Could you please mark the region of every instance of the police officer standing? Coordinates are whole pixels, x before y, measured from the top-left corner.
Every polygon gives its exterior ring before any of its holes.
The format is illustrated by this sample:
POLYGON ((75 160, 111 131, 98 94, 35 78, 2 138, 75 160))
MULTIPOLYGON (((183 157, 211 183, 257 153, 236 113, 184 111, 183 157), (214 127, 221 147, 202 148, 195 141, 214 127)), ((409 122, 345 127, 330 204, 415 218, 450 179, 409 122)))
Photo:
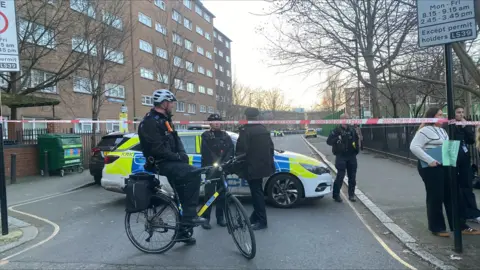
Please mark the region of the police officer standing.
MULTIPOLYGON (((231 138, 227 132, 222 130, 219 122, 210 124, 211 129, 202 133, 201 155, 202 153, 201 161, 202 167, 213 165, 215 163, 220 164, 234 157, 234 146, 231 138)), ((218 225, 222 227, 226 226, 224 215, 224 195, 220 194, 216 201, 216 220, 218 225)), ((212 182, 205 185, 205 199, 208 200, 215 193, 215 189, 219 190, 224 183, 220 181, 212 182)), ((205 229, 211 229, 210 220, 210 216, 213 205, 212 205, 205 211, 204 216, 208 221, 201 226, 205 229)), ((222 118, 217 114, 211 114, 206 121, 222 121, 222 118)), ((211 175, 207 176, 207 179, 220 177, 219 172, 216 172, 215 175, 211 175)))
MULTIPOLYGON (((264 193, 263 192, 263 178, 271 176, 275 172, 274 157, 274 145, 271 138, 270 132, 262 124, 248 124, 241 127, 239 131, 239 137, 236 146, 236 155, 246 154, 245 161, 239 174, 239 176, 246 179, 250 187, 254 210, 250 217, 250 221, 254 230, 267 229, 267 220, 264 193)), ((260 113, 258 109, 254 108, 246 108, 245 113, 247 120, 257 120, 260 113)))
MULTIPOLYGON (((337 173, 333 188, 333 199, 337 202, 343 202, 340 196, 340 192, 346 172, 348 177, 348 190, 349 200, 353 202, 356 201, 354 194, 356 183, 357 161, 356 155, 359 153, 359 137, 354 127, 350 125, 342 124, 335 128, 328 137, 327 142, 328 145, 332 146, 332 153, 336 156, 335 165, 337 173)), ((340 118, 343 119, 348 119, 348 114, 342 114, 340 118)))
POLYGON ((185 151, 183 144, 174 128, 172 121, 172 112, 176 98, 169 90, 163 89, 155 91, 152 95, 154 106, 139 125, 138 132, 143 154, 147 161, 145 165, 146 170, 166 176, 171 185, 175 187, 183 207, 182 224, 179 238, 184 242, 188 244, 195 244, 196 240, 192 237, 193 233, 193 226, 203 224, 206 220, 196 215, 196 207, 198 203, 201 179, 200 175, 190 175, 191 170, 192 171, 197 169, 190 165, 188 156, 185 151), (155 167, 158 169, 157 173, 155 167))

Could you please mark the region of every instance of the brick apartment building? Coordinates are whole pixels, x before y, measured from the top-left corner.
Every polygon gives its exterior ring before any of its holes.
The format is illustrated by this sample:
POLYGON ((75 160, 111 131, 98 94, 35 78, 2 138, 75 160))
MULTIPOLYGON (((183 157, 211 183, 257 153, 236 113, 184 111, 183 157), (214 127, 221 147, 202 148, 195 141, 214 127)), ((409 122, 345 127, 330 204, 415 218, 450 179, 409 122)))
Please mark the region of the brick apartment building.
POLYGON ((221 32, 216 28, 214 28, 214 35, 215 43, 214 41, 215 65, 215 76, 216 92, 217 110, 224 118, 227 116, 227 112, 229 108, 232 104, 232 82, 231 59, 231 46, 230 48, 231 41, 226 35, 221 32))
MULTIPOLYGON (((98 118, 102 120, 118 120, 120 109, 124 103, 128 107, 128 120, 141 119, 152 106, 151 94, 155 89, 168 88, 175 92, 179 100, 175 114, 175 120, 204 120, 208 114, 220 109, 219 105, 231 101, 231 77, 230 40, 212 26, 215 16, 198 0, 182 0, 174 1, 150 0, 122 1, 123 7, 116 15, 108 17, 100 7, 91 5, 96 1, 80 0, 61 1, 49 0, 47 9, 69 9, 69 20, 76 20, 85 18, 106 24, 106 17, 113 31, 122 31, 131 33, 115 52, 115 59, 110 59, 115 65, 105 75, 104 87, 106 100, 102 104, 98 118), (225 85, 215 85, 216 79, 225 85), (126 29, 130 24, 130 30, 126 29)), ((17 109, 17 119, 78 119, 85 120, 92 119, 92 94, 88 91, 92 83, 83 67, 52 86, 36 92, 35 95, 60 100, 60 104, 54 107, 50 106, 17 109)), ((52 43, 29 40, 24 41, 53 49, 46 61, 42 61, 30 71, 28 84, 39 84, 53 75, 67 52, 90 54, 82 47, 74 46, 82 40, 75 28, 58 34, 52 43), (67 42, 59 42, 60 38, 67 42)), ((21 129, 42 129, 48 126, 44 123, 11 124, 6 132, 21 129)), ((42 20, 28 22, 21 9, 17 9, 19 21, 18 31, 22 31, 22 24, 31 24, 38 28, 42 27, 42 20)), ((93 130, 91 124, 67 124, 62 127, 83 131, 93 130)), ((110 131, 119 130, 118 124, 102 124, 96 129, 110 131)), ((10 109, 4 106, 2 111, 5 118, 11 117, 10 109)), ((5 87, 8 83, 2 80, 0 84, 5 87)), ((51 29, 50 35, 54 37, 55 29, 51 29)))

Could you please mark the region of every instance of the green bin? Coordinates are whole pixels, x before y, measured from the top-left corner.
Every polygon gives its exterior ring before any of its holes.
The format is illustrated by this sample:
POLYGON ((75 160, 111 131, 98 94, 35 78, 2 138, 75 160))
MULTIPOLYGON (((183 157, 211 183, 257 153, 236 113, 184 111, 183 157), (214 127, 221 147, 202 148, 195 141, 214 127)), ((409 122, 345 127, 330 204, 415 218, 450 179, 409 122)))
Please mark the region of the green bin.
POLYGON ((83 148, 82 141, 80 136, 75 134, 42 134, 37 137, 38 141, 39 157, 39 166, 41 169, 40 173, 43 175, 47 172, 48 167, 48 174, 58 173, 63 177, 66 172, 83 172, 83 156, 82 158, 83 148), (44 160, 46 156, 48 160, 44 160))

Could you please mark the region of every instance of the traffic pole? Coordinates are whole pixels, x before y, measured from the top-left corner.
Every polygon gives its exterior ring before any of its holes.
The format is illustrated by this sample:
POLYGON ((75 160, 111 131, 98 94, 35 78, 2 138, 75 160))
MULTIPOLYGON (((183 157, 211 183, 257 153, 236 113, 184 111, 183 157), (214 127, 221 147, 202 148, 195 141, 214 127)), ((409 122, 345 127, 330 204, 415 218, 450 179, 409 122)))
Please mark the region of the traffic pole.
POLYGON ((8 222, 8 214, 7 201, 5 172, 4 153, 3 127, 3 124, 1 120, 0 122, 0 205, 1 217, 2 235, 6 235, 9 233, 8 222))
MULTIPOLYGON (((454 251, 458 253, 463 253, 462 237, 460 225, 459 206, 459 189, 456 172, 456 168, 452 166, 447 167, 449 179, 445 179, 450 181, 451 191, 451 198, 452 214, 454 234, 454 251)), ((453 44, 449 43, 444 46, 445 54, 446 80, 447 108, 449 122, 450 121, 455 119, 454 103, 453 80, 453 60, 452 45, 453 44)), ((455 126, 449 123, 448 128, 449 140, 455 140, 455 126)))

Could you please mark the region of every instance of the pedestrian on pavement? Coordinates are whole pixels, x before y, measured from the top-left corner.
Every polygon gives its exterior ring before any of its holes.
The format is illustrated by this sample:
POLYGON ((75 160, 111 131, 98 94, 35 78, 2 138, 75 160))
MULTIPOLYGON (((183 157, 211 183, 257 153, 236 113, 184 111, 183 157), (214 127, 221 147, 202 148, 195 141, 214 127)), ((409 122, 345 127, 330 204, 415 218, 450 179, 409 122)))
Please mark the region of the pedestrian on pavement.
POLYGON ((146 159, 145 170, 158 173, 166 177, 171 185, 176 188, 181 203, 183 207, 182 224, 180 234, 181 241, 187 244, 195 244, 196 240, 192 237, 193 233, 193 226, 203 224, 206 220, 196 215, 196 209, 198 202, 201 179, 200 175, 194 177, 189 173, 197 169, 189 164, 189 158, 185 151, 183 144, 174 128, 172 121, 172 110, 177 99, 169 90, 163 89, 155 90, 152 96, 154 107, 146 115, 140 124, 138 130, 139 139, 143 154, 146 159))
MULTIPOLYGON (((202 138, 201 149, 201 167, 212 166, 214 163, 221 164, 233 158, 234 154, 234 146, 230 135, 225 131, 221 129, 221 123, 212 123, 210 125, 211 129, 204 132, 201 137, 202 138)), ((224 194, 220 194, 215 202, 216 206, 216 220, 218 225, 222 227, 226 226, 224 215, 224 209, 225 201, 224 194)), ((205 199, 206 201, 212 197, 217 189, 217 191, 223 186, 223 182, 218 181, 205 184, 205 199)), ((213 205, 211 205, 204 213, 203 217, 208 221, 201 226, 205 229, 211 229, 210 220, 210 216, 213 205)), ((211 114, 206 121, 223 121, 219 114, 211 114)), ((207 179, 219 178, 221 172, 216 172, 212 175, 208 175, 207 179)))
MULTIPOLYGON (((441 147, 445 141, 449 139, 447 132, 442 127, 442 122, 426 123, 421 124, 410 145, 411 152, 419 159, 418 164, 418 171, 425 185, 426 193, 427 216, 429 229, 434 235, 442 237, 449 237, 449 233, 447 232, 444 218, 442 205, 444 206, 447 214, 447 218, 450 230, 453 230, 452 215, 452 207, 450 194, 451 190, 450 182, 445 175, 448 175, 445 167, 433 157, 426 152, 426 150, 441 147), (429 166, 423 167, 421 161, 425 162, 429 166)), ((432 107, 425 112, 424 118, 443 118, 443 111, 436 107, 432 107)), ((462 234, 478 234, 479 232, 467 226, 465 221, 462 217, 460 221, 462 234)))
MULTIPOLYGON (((241 177, 246 179, 250 188, 252 197, 254 210, 250 217, 250 221, 254 230, 267 229, 267 219, 264 194, 263 191, 263 179, 270 176, 275 172, 274 157, 274 145, 269 132, 263 124, 247 124, 239 128, 239 135, 236 146, 236 155, 246 154, 246 159, 239 173, 241 177)), ((257 120, 260 113, 258 109, 254 108, 246 108, 245 113, 247 120, 257 120)))
MULTIPOLYGON (((332 146, 332 152, 336 157, 335 162, 335 166, 337 170, 337 173, 333 188, 333 199, 337 202, 342 202, 340 195, 340 191, 342 187, 345 174, 348 176, 348 193, 350 201, 355 202, 356 200, 354 195, 356 183, 357 161, 356 157, 359 152, 359 137, 353 125, 343 124, 336 127, 329 135, 327 139, 327 144, 332 146)), ((348 119, 349 115, 345 113, 340 116, 340 119, 348 119)))
MULTIPOLYGON (((475 131, 473 126, 461 125, 455 125, 455 139, 460 141, 461 144, 459 150, 456 169, 457 171, 457 181, 459 185, 460 194, 459 199, 461 210, 460 212, 465 219, 473 222, 480 223, 480 211, 477 207, 475 195, 473 192, 473 172, 471 164, 471 158, 468 146, 475 143, 475 131)), ((464 117, 464 107, 459 105, 455 106, 455 120, 458 122, 463 122, 467 120, 464 117)))

